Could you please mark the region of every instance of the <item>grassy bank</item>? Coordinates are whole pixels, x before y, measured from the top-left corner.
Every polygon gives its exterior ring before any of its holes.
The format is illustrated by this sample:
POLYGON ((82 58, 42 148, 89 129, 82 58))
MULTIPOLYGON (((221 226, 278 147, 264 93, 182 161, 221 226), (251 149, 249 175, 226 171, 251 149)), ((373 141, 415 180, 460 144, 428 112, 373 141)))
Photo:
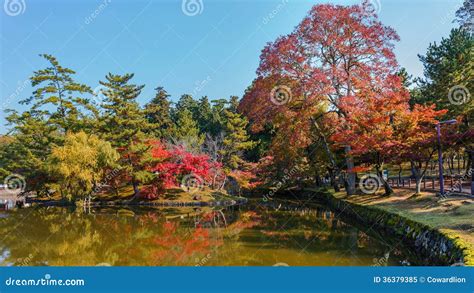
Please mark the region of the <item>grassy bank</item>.
MULTIPOLYGON (((162 195, 155 199, 147 199, 139 197, 134 197, 132 186, 126 186, 119 189, 117 193, 108 191, 104 191, 93 196, 91 204, 94 206, 109 206, 132 205, 157 206, 195 206, 218 205, 227 205, 236 202, 241 202, 243 198, 228 195, 225 191, 220 191, 207 188, 203 188, 194 190, 187 190, 180 188, 167 189, 162 195)), ((84 206, 84 199, 79 199, 75 201, 69 201, 63 198, 56 192, 53 196, 45 198, 33 198, 28 200, 37 204, 50 205, 73 205, 84 206)))
POLYGON ((433 193, 425 192, 419 195, 414 195, 413 191, 405 190, 395 190, 395 194, 389 197, 385 197, 377 195, 359 195, 348 197, 342 192, 333 194, 335 197, 358 205, 375 207, 401 216, 413 221, 426 225, 439 231, 451 239, 459 247, 464 248, 465 260, 466 265, 474 265, 474 200, 469 198, 461 197, 450 197, 442 200, 433 193))

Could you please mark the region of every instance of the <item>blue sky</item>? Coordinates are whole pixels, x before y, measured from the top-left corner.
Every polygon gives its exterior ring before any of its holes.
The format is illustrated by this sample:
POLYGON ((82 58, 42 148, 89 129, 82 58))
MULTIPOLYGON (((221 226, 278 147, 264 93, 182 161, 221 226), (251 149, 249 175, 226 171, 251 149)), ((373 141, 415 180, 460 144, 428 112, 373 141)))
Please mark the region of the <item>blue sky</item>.
MULTIPOLYGON (((198 97, 206 95, 211 99, 227 98, 231 95, 241 96, 254 77, 259 60, 260 51, 266 43, 273 40, 279 35, 289 33, 305 15, 312 5, 320 3, 354 4, 361 1, 319 1, 269 0, 239 1, 195 0, 198 4, 197 14, 190 8, 183 8, 183 1, 133 0, 5 0, 0 16, 1 49, 0 54, 0 108, 25 109, 16 102, 31 95, 31 89, 27 81, 33 72, 47 65, 37 54, 46 53, 55 55, 63 65, 76 70, 76 80, 95 88, 108 72, 117 73, 135 72, 134 82, 146 85, 139 102, 144 103, 152 98, 155 86, 164 86, 175 102, 185 92, 198 97)), ((447 36, 453 26, 454 13, 461 4, 461 0, 373 0, 383 23, 396 29, 401 38, 396 48, 397 57, 401 65, 407 68, 408 72, 416 76, 422 75, 422 66, 416 54, 424 53, 430 42, 438 41, 447 36)), ((6 133, 4 114, 1 110, 0 117, 0 133, 6 133)))

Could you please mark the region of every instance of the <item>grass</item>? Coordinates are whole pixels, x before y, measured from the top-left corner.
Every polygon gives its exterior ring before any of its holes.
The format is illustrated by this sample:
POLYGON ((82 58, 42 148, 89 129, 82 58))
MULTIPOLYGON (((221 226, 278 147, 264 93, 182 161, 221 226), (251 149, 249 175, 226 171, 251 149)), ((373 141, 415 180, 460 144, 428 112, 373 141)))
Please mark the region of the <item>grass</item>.
MULTIPOLYGON (((463 197, 452 197, 441 199, 433 193, 425 192, 415 196, 414 191, 395 189, 395 194, 388 197, 376 195, 357 195, 348 197, 342 192, 335 194, 335 196, 360 205, 374 206, 392 213, 398 214, 411 220, 419 222, 439 230, 459 244, 468 248, 469 260, 474 261, 474 199, 463 197)), ((474 263, 469 264, 474 265, 474 263)))
MULTIPOLYGON (((207 188, 202 188, 198 190, 194 190, 188 191, 182 188, 173 188, 171 189, 167 189, 166 192, 157 199, 152 201, 160 202, 167 201, 165 202, 183 203, 200 201, 201 202, 208 202, 218 200, 223 200, 232 198, 224 192, 214 190, 207 188)), ((97 196, 98 199, 104 201, 125 200, 129 200, 133 198, 133 188, 130 186, 127 186, 119 188, 118 195, 114 193, 102 193, 97 196)))
MULTIPOLYGON (((224 191, 218 191, 205 187, 198 190, 192 190, 188 191, 182 188, 177 188, 167 189, 165 193, 158 198, 153 200, 139 199, 138 200, 163 203, 166 202, 179 204, 183 203, 198 202, 209 202, 235 199, 235 197, 230 196, 224 191)), ((134 191, 132 186, 124 186, 119 188, 117 194, 111 190, 103 191, 93 196, 93 200, 104 201, 126 201, 134 199, 134 191)), ((38 198, 37 201, 62 201, 61 195, 58 192, 47 198, 38 198)), ((141 186, 140 189, 144 187, 141 186)))

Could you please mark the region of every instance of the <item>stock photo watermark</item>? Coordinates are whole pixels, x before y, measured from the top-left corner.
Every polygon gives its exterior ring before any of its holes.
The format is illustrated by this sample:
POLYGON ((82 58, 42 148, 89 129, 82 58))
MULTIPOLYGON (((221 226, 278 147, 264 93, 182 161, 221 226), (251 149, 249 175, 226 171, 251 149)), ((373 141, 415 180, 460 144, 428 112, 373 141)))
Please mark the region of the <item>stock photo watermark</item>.
POLYGON ((14 93, 11 94, 0 106, 0 111, 6 110, 6 109, 11 102, 16 102, 21 93, 23 92, 28 85, 29 84, 29 80, 28 79, 21 82, 22 81, 18 81, 18 85, 14 93))
POLYGON ((182 3, 182 11, 185 15, 190 16, 195 16, 203 13, 204 8, 204 4, 202 0, 183 0, 182 3))
POLYGON ((197 192, 203 189, 205 185, 205 180, 201 177, 195 174, 190 174, 183 176, 183 177, 181 181, 181 187, 186 190, 190 193, 192 194, 197 192))
POLYGON ((4 0, 4 11, 7 15, 12 16, 17 16, 22 14, 25 13, 26 9, 26 4, 25 0, 4 0))
POLYGON ((195 86, 193 90, 193 94, 194 96, 201 92, 211 81, 212 80, 210 76, 207 76, 206 79, 200 81, 196 81, 195 84, 195 86))
POLYGON ((278 106, 284 105, 292 101, 292 95, 291 88, 287 86, 283 85, 280 85, 273 88, 270 94, 270 101, 274 104, 278 106))
POLYGON ((84 23, 87 25, 91 24, 107 7, 112 1, 113 0, 104 0, 90 15, 85 18, 84 23))
POLYGON ((11 174, 5 178, 3 183, 4 187, 4 189, 7 193, 14 194, 20 193, 25 191, 26 187, 26 182, 25 178, 21 175, 17 174, 11 174))
MULTIPOLYGON (((379 0, 371 0, 366 3, 366 9, 371 12, 374 13, 378 14, 381 12, 382 6, 381 1, 379 0)), ((365 3, 364 1, 363 3, 365 3)))
POLYGON ((448 99, 451 104, 456 105, 462 105, 467 103, 470 102, 471 97, 471 93, 469 92, 468 88, 462 85, 458 85, 451 87, 448 93, 448 99))
POLYGON ((280 13, 283 8, 288 4, 289 0, 283 0, 278 4, 277 4, 275 8, 267 15, 263 18, 262 23, 262 24, 266 25, 267 24, 280 13))
POLYGON ((359 182, 359 187, 361 191, 365 194, 374 194, 379 190, 382 185, 382 183, 378 175, 372 174, 368 174, 363 176, 362 176, 359 182))

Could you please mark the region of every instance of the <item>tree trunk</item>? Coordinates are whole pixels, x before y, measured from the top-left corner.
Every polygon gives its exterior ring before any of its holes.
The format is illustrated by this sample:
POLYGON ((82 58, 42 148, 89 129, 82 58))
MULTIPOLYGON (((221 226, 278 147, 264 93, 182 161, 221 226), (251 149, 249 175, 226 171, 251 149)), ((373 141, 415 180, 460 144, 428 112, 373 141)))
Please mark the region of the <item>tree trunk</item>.
POLYGON ((376 168, 377 175, 382 183, 382 184, 384 188, 385 193, 383 194, 386 196, 388 196, 394 193, 394 192, 392 188, 388 182, 383 178, 383 174, 382 169, 380 165, 377 165, 376 168))
POLYGON ((330 178, 330 183, 333 187, 335 192, 339 192, 340 190, 339 183, 337 181, 334 170, 330 168, 328 168, 328 170, 330 178))
POLYGON ((132 183, 134 191, 134 197, 137 197, 140 191, 139 188, 138 184, 135 179, 136 178, 132 177, 132 183))
POLYGON ((398 184, 400 184, 401 180, 402 166, 403 165, 399 165, 398 176, 398 184))
POLYGON ((474 150, 472 150, 468 153, 470 154, 469 157, 471 163, 471 167, 469 171, 471 175, 471 195, 474 195, 474 150))
POLYGON ((345 147, 346 161, 347 170, 346 183, 346 192, 348 196, 350 195, 354 195, 356 191, 355 179, 355 175, 353 172, 354 167, 354 163, 352 158, 350 154, 351 150, 351 146, 347 146, 345 147))
POLYGON ((416 192, 416 194, 420 194, 421 192, 421 187, 423 176, 415 176, 416 192))
POLYGON ((330 149, 326 138, 323 133, 322 133, 318 124, 316 120, 313 123, 317 130, 325 151, 329 159, 331 167, 327 168, 330 176, 331 183, 335 191, 335 192, 339 192, 340 190, 339 184, 336 179, 336 174, 339 173, 334 155, 330 149))
POLYGON ((412 173, 414 178, 415 178, 415 184, 416 194, 418 194, 421 192, 421 188, 422 180, 424 176, 426 169, 423 171, 419 168, 417 167, 415 162, 412 161, 411 163, 410 161, 412 173))

